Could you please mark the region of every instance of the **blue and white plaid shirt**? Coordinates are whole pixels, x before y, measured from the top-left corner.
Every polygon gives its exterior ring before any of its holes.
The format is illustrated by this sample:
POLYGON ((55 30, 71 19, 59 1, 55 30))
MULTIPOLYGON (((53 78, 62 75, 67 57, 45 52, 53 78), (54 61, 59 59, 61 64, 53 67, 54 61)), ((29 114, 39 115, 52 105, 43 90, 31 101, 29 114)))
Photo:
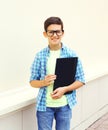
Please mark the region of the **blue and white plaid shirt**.
MULTIPOLYGON (((30 81, 35 80, 43 80, 46 74, 46 69, 47 61, 50 51, 49 47, 47 47, 45 48, 36 54, 34 61, 31 67, 31 74, 30 81)), ((38 111, 46 111, 46 86, 45 86, 41 88, 40 87, 39 91, 36 101, 36 107, 38 111)), ((80 59, 78 58, 78 62, 76 71, 75 80, 85 83, 85 81, 83 69, 80 59)), ((60 51, 60 56, 61 58, 70 57, 78 57, 75 52, 69 48, 68 48, 62 44, 61 53, 60 51)), ((75 90, 70 94, 66 94, 67 100, 70 108, 72 108, 76 103, 76 90, 75 90)))

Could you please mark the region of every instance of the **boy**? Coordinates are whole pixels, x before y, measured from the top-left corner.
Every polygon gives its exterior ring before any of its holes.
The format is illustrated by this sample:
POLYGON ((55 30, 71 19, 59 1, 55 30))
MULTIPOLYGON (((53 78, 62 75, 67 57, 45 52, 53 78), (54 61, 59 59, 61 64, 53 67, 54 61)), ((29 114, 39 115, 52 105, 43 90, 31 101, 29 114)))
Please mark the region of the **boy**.
POLYGON ((48 46, 37 53, 31 68, 31 73, 30 82, 31 86, 36 88, 40 88, 39 91, 37 98, 36 106, 37 112, 37 118, 38 130, 52 130, 52 127, 53 119, 55 119, 56 126, 55 127, 56 130, 70 130, 70 124, 72 108, 76 103, 76 89, 77 89, 84 85, 85 81, 84 76, 82 65, 78 57, 78 60, 75 78, 75 82, 67 86, 62 87, 60 86, 55 90, 53 92, 53 85, 55 78, 56 80, 56 75, 54 74, 55 70, 56 59, 60 57, 60 58, 69 57, 77 57, 77 56, 74 51, 66 47, 61 41, 61 40, 64 35, 63 24, 62 20, 58 17, 50 17, 44 21, 44 26, 45 32, 44 30, 43 34, 48 40, 48 46), (63 94, 70 91, 72 91, 72 93, 68 94, 63 94))

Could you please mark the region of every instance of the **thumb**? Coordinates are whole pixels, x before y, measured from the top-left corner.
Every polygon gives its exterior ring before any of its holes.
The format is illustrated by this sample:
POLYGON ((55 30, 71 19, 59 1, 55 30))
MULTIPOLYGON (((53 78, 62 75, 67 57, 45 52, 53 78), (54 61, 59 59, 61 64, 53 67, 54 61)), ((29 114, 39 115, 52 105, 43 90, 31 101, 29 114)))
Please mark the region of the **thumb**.
POLYGON ((57 89, 52 92, 53 95, 57 93, 57 89))

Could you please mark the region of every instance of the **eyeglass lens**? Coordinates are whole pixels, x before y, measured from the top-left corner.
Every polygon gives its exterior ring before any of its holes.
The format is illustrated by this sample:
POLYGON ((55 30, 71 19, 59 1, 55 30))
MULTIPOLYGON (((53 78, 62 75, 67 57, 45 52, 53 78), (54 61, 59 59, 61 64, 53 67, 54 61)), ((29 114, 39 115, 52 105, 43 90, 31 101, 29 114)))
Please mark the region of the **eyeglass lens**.
POLYGON ((54 34, 55 32, 57 36, 61 36, 63 32, 62 30, 48 30, 47 33, 48 36, 53 36, 54 34))

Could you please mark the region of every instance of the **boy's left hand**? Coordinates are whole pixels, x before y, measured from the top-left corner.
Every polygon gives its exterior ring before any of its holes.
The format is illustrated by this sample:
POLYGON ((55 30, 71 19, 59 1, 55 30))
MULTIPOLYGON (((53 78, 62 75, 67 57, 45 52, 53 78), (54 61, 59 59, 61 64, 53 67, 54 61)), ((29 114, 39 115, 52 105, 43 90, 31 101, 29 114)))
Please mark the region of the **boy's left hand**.
POLYGON ((58 99, 62 97, 66 91, 66 87, 61 87, 57 88, 57 89, 52 92, 54 93, 51 93, 51 97, 54 99, 58 99))

